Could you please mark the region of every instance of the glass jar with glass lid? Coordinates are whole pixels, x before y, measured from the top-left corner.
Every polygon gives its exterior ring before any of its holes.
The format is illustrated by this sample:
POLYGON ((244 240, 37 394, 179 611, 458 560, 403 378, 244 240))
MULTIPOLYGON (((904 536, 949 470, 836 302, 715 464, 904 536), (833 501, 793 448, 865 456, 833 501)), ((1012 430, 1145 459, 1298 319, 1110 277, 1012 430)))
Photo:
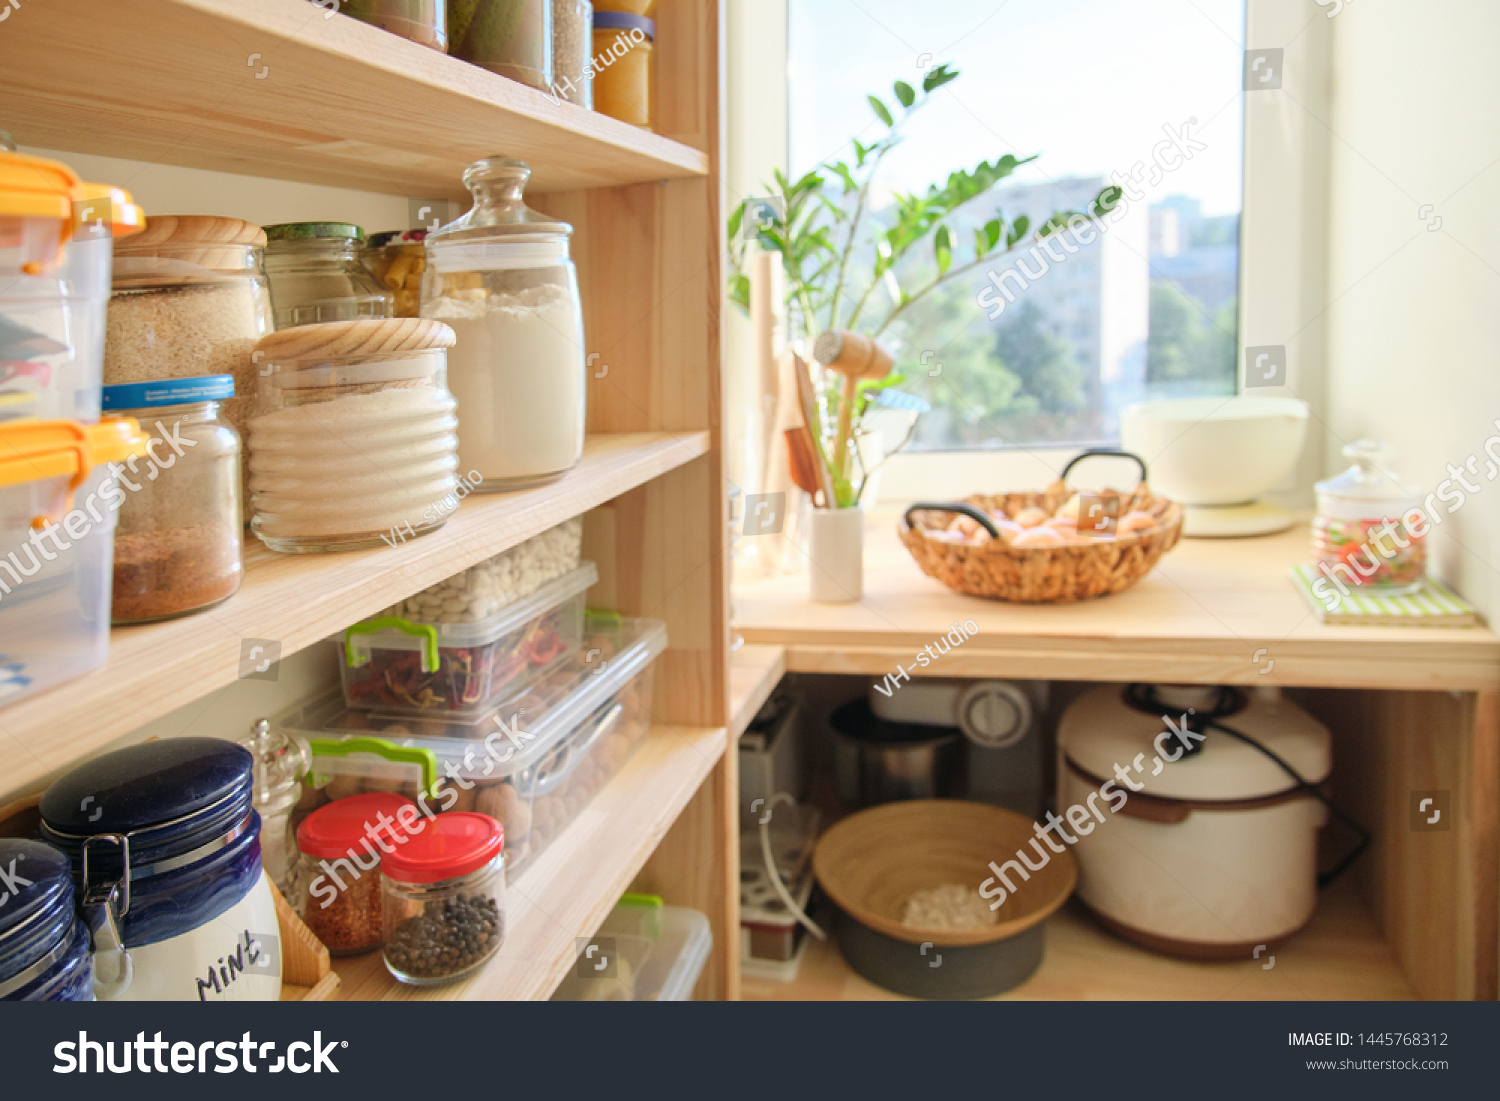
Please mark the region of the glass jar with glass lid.
POLYGON ((442 320, 454 330, 456 342, 449 354, 448 383, 459 406, 459 454, 461 469, 480 473, 482 490, 508 490, 552 481, 579 463, 584 445, 586 360, 583 321, 575 268, 568 254, 572 227, 530 209, 521 197, 531 169, 521 161, 498 156, 471 164, 463 176, 475 199, 472 209, 452 223, 429 234, 422 297, 422 317, 442 320))
POLYGON ((265 270, 269 281, 275 329, 279 330, 301 325, 371 318, 387 318, 395 315, 393 298, 361 261, 365 232, 357 225, 332 222, 306 222, 266 226, 265 270))
POLYGON ((1337 587, 1382 596, 1408 595, 1420 590, 1425 579, 1428 519, 1421 509, 1421 489, 1406 485, 1391 470, 1393 451, 1388 445, 1372 440, 1361 440, 1344 447, 1341 454, 1355 464, 1336 476, 1315 484, 1317 508, 1312 524, 1315 567, 1337 587))

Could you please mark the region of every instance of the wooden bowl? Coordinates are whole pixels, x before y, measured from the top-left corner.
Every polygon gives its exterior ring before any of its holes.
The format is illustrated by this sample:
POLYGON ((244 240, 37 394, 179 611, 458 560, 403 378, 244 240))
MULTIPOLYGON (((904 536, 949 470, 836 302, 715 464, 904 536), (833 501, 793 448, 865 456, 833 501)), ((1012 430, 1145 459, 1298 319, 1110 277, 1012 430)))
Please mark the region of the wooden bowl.
POLYGON ((906 901, 919 890, 957 882, 975 889, 994 874, 988 863, 1003 864, 1024 847, 1034 864, 1038 859, 1029 846, 1035 835, 1032 821, 1025 816, 990 805, 956 800, 910 800, 887 804, 855 813, 832 826, 818 842, 813 859, 815 875, 833 901, 852 918, 882 934, 914 945, 929 942, 940 947, 962 947, 989 944, 1016 936, 1041 922, 1065 902, 1075 886, 1078 871, 1071 852, 1049 853, 1050 861, 1003 901, 998 924, 963 931, 906 926, 900 918, 906 901))

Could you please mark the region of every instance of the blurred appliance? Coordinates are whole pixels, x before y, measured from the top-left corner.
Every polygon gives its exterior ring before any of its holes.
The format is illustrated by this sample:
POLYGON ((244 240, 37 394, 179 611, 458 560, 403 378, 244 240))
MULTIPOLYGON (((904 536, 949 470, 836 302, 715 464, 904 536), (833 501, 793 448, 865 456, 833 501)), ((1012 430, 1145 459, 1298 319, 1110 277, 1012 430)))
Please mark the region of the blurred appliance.
POLYGON ((808 910, 815 884, 811 858, 822 817, 816 808, 791 804, 785 798, 758 808, 755 814, 741 815, 740 898, 741 973, 788 982, 796 979, 810 935, 791 908, 786 905, 767 871, 760 826, 765 821, 771 853, 784 890, 804 914, 808 910))
POLYGON ((975 800, 991 803, 1034 817, 1042 812, 1044 751, 1040 720, 1047 708, 1048 688, 1047 682, 921 678, 891 692, 889 696, 872 686, 867 699, 872 713, 881 722, 953 729, 965 740, 955 746, 964 756, 965 779, 957 792, 975 800))
POLYGON ((763 706, 739 740, 738 751, 740 815, 750 815, 757 800, 768 802, 778 793, 785 793, 799 801, 805 794, 804 746, 801 725, 803 709, 799 700, 789 692, 777 691, 763 706))
MULTIPOLYGON (((1150 401, 1130 405, 1120 412, 1121 447, 1143 457, 1148 465, 1152 490, 1185 506, 1183 534, 1190 537, 1234 537, 1267 534, 1288 529, 1295 520, 1291 511, 1258 499, 1289 475, 1302 450, 1309 413, 1304 401, 1281 397, 1226 396, 1150 401)), ((1265 369, 1247 363, 1247 374, 1265 369)))

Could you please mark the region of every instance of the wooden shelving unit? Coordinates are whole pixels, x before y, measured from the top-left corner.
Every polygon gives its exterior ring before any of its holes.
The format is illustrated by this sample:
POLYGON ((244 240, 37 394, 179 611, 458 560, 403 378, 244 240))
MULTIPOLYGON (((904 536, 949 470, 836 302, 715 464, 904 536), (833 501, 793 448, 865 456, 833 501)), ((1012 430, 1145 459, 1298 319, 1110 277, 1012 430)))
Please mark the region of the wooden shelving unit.
MULTIPOLYGON (((301 0, 73 0, 14 11, 0 39, 0 90, 8 102, 5 125, 22 145, 427 199, 464 199, 461 175, 467 163, 499 152, 526 160, 534 169, 527 200, 573 224, 588 346, 608 369, 589 381, 588 451, 580 467, 552 486, 498 497, 469 497, 441 532, 389 548, 330 556, 278 556, 254 547, 241 593, 207 615, 114 633, 105 668, 0 712, 0 772, 5 790, 24 790, 156 717, 235 680, 243 638, 277 640, 283 656, 571 516, 585 514, 585 552, 602 574, 589 602, 666 622, 670 645, 654 665, 653 732, 625 770, 515 886, 506 955, 480 978, 445 995, 472 998, 546 998, 569 964, 574 938, 590 936, 620 893, 632 884, 708 914, 716 943, 696 992, 701 997, 736 997, 738 992, 736 755, 725 752, 729 722, 726 497, 721 471, 722 25, 716 0, 665 0, 656 14, 656 134, 616 122, 301 0)), ((345 997, 401 996, 357 963, 343 966, 345 997)))

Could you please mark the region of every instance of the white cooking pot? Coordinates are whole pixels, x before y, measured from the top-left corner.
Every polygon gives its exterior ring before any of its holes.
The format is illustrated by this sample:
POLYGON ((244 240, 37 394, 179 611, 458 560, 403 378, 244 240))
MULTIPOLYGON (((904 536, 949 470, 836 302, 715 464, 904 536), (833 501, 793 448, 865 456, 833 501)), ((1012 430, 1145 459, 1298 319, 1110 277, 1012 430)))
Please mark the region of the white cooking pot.
MULTIPOLYGON (((1178 725, 1190 708, 1206 713, 1221 689, 1165 686, 1156 690, 1161 709, 1154 713, 1133 708, 1121 686, 1104 686, 1087 693, 1066 710, 1059 727, 1059 810, 1078 842, 1072 847, 1079 866, 1078 895, 1113 931, 1155 950, 1198 958, 1249 958, 1255 950, 1299 929, 1313 915, 1317 886, 1317 831, 1327 822, 1325 807, 1264 753, 1224 732, 1208 729, 1203 741, 1173 733, 1161 713, 1178 725), (1184 755, 1183 739, 1199 748, 1184 755)), ((1322 783, 1332 768, 1329 730, 1273 689, 1238 694, 1244 707, 1221 721, 1274 752, 1310 784, 1322 783)))

